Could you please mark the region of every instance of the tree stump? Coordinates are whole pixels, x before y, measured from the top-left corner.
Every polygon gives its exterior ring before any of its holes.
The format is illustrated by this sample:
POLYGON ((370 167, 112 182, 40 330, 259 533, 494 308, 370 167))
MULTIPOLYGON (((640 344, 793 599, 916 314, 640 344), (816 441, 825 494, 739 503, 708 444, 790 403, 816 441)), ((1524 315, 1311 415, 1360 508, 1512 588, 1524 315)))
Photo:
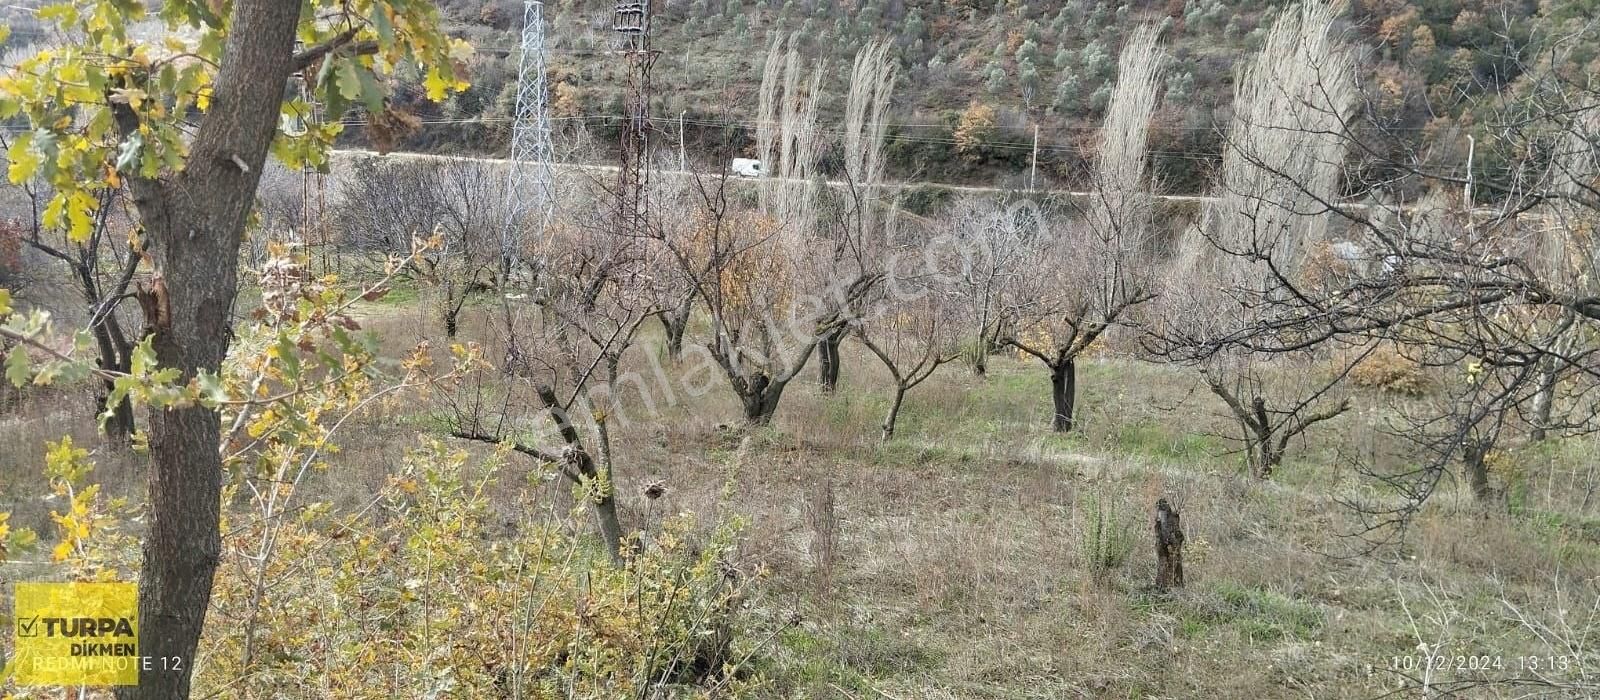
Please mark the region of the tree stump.
POLYGON ((1158 561, 1158 568, 1155 581, 1156 588, 1162 590, 1184 586, 1184 577, 1182 561, 1184 538, 1180 523, 1180 513, 1170 505, 1166 498, 1161 498, 1157 500, 1154 524, 1158 561))

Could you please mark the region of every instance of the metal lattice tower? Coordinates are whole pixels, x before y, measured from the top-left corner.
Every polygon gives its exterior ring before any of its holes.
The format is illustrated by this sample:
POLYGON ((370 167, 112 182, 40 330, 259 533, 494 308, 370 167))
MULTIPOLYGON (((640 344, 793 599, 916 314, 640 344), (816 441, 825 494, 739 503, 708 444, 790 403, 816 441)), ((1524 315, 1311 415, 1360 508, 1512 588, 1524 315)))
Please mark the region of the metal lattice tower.
POLYGON ((621 133, 618 191, 618 227, 621 234, 638 236, 646 234, 648 213, 646 191, 649 168, 649 125, 650 70, 657 56, 650 48, 650 0, 625 0, 615 5, 613 27, 621 41, 620 53, 626 62, 627 73, 624 91, 624 123, 621 133))
POLYGON ((531 229, 539 233, 541 242, 548 228, 554 201, 552 166, 552 146, 545 64, 545 49, 542 3, 538 0, 525 0, 517 84, 518 88, 511 143, 506 205, 507 219, 500 241, 502 274, 508 276, 518 260, 520 234, 531 229))

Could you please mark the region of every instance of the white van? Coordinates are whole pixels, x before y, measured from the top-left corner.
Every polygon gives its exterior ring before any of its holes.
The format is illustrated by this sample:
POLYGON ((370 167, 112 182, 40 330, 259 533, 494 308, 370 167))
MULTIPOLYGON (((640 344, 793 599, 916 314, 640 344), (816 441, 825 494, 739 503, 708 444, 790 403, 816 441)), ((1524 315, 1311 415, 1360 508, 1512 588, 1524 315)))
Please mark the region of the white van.
POLYGON ((734 158, 732 162, 731 169, 734 174, 742 177, 755 178, 763 177, 764 173, 761 161, 757 159, 739 158, 734 158))

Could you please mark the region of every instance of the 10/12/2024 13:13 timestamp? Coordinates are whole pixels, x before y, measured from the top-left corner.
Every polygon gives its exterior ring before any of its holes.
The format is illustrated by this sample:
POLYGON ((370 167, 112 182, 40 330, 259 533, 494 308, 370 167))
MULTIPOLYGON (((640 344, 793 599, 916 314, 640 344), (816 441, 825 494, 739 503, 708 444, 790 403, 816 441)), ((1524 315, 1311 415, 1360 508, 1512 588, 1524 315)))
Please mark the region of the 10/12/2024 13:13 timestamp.
POLYGON ((1570 674, 1580 672, 1584 667, 1583 654, 1525 655, 1475 654, 1407 654, 1388 656, 1385 661, 1389 670, 1402 673, 1435 673, 1476 674, 1516 673, 1570 674))

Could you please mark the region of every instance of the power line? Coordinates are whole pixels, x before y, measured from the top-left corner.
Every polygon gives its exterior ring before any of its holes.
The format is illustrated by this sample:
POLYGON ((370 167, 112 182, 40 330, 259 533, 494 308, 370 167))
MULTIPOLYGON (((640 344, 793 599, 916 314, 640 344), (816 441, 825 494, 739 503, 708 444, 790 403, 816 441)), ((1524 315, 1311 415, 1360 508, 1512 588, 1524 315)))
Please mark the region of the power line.
MULTIPOLYGON (((515 120, 504 117, 480 117, 476 118, 444 118, 419 120, 419 124, 430 126, 503 123, 515 120)), ((887 141, 949 145, 959 143, 954 138, 891 133, 884 136, 887 141)), ((684 123, 702 126, 726 128, 733 127, 753 129, 760 125, 760 121, 744 120, 707 120, 683 119, 684 123)), ((550 122, 621 122, 622 118, 616 115, 596 114, 549 117, 550 122)), ((1153 155, 1190 158, 1197 160, 1213 160, 1221 157, 1220 153, 1184 151, 1149 151, 1153 155)), ((984 148, 1027 151, 1033 148, 1032 143, 998 141, 987 141, 980 143, 984 148)), ((1039 148, 1042 152, 1071 153, 1083 152, 1084 148, 1066 143, 1040 143, 1039 148)), ((652 126, 675 126, 677 119, 648 118, 652 126)), ((368 123, 364 118, 342 119, 341 124, 348 126, 363 126, 368 123)), ((818 133, 829 136, 842 136, 844 132, 836 129, 822 129, 818 133)))

